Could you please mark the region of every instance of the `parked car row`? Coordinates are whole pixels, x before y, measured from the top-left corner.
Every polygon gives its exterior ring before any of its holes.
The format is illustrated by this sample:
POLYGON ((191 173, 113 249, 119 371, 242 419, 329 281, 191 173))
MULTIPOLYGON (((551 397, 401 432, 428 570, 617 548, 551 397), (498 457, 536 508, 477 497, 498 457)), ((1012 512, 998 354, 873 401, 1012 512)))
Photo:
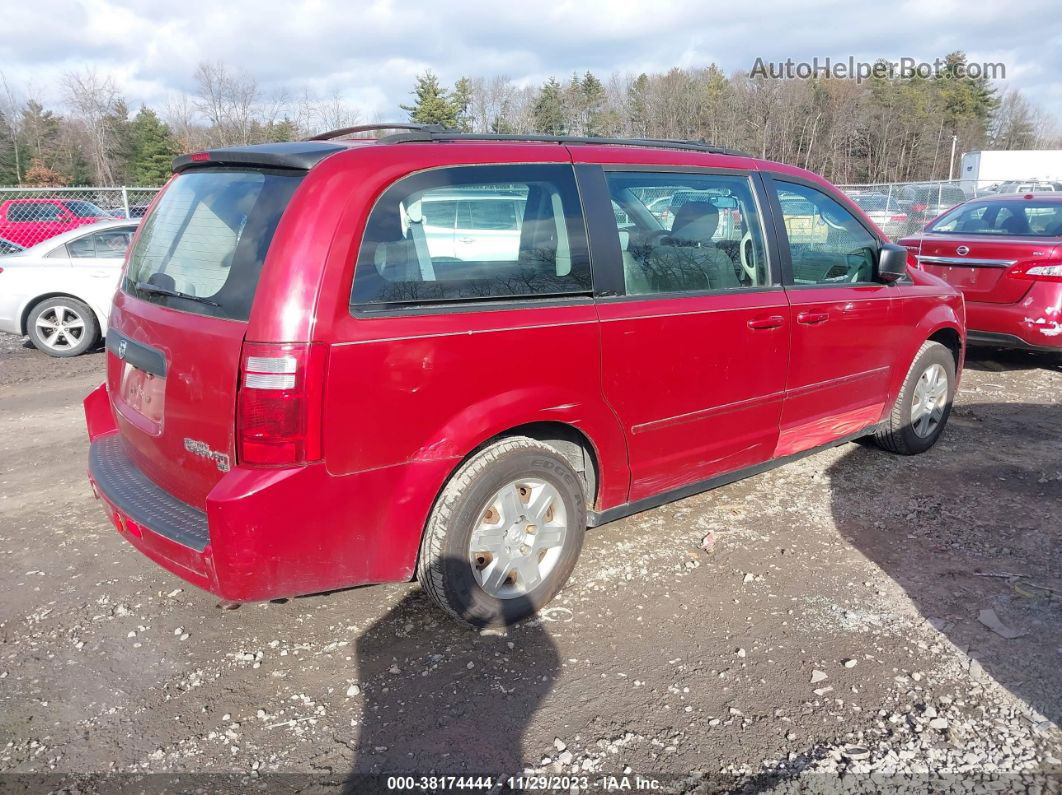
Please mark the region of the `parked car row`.
POLYGON ((111 220, 73 228, 27 249, 20 249, 0 258, 0 331, 29 337, 37 348, 50 355, 60 357, 76 356, 94 347, 106 332, 110 307, 124 259, 138 221, 119 221, 111 220))

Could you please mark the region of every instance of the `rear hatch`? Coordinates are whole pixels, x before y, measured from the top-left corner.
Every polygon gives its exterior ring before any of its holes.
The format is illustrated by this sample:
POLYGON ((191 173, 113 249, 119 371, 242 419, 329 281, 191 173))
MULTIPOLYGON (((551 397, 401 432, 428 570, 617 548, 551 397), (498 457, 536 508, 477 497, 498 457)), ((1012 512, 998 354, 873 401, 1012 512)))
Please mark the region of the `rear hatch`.
POLYGON ((1058 247, 1055 241, 1043 238, 1013 239, 955 235, 926 234, 920 240, 904 241, 908 248, 914 251, 922 268, 939 276, 963 292, 967 300, 988 303, 1013 303, 1021 299, 1031 286, 1031 281, 1011 278, 1007 274, 1008 269, 1016 263, 1028 260, 1047 260, 1052 258, 1058 247))
POLYGON ((291 169, 199 167, 177 175, 142 223, 115 300, 108 333, 108 388, 126 451, 136 465, 159 486, 191 505, 204 508, 208 492, 235 463, 235 418, 241 349, 261 269, 278 222, 306 171, 291 169))

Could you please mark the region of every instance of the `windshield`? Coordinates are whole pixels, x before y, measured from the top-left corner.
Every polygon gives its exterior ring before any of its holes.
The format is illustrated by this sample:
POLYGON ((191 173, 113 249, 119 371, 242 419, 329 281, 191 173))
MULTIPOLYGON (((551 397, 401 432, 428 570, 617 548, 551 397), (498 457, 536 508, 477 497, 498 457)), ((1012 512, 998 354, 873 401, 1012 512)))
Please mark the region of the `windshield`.
POLYGON ((76 200, 74 201, 64 201, 63 204, 74 216, 81 218, 104 218, 108 217, 108 213, 104 210, 89 201, 76 200))
POLYGON ((123 289, 138 297, 184 311, 242 320, 248 319, 261 268, 276 226, 304 172, 213 169, 182 174, 168 187, 151 214, 147 217, 131 254, 123 289), (139 283, 158 289, 137 289, 139 283), (183 293, 186 297, 165 293, 183 293))
POLYGON ((1062 202, 997 201, 980 204, 966 205, 955 208, 943 216, 929 228, 929 232, 975 234, 1001 236, 1038 236, 1057 237, 1062 236, 1062 202))

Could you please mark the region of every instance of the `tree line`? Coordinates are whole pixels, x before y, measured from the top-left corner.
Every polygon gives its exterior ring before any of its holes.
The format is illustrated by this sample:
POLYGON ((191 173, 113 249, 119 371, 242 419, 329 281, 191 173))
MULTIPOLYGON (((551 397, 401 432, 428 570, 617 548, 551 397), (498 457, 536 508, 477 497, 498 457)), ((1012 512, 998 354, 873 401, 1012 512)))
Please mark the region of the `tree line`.
POLYGON ((1027 100, 1017 89, 1001 92, 986 79, 959 78, 967 61, 964 52, 949 53, 940 76, 906 78, 881 76, 862 81, 832 78, 773 79, 737 72, 728 76, 717 65, 638 75, 615 72, 602 79, 592 73, 574 74, 563 83, 552 77, 538 87, 520 86, 504 76, 460 79, 449 89, 430 71, 418 77, 410 106, 403 106, 412 121, 443 124, 472 132, 659 138, 695 140, 810 169, 839 184, 947 179, 954 136, 956 153, 985 149, 1062 148, 1055 120, 1027 100))
MULTIPOLYGON (((591 72, 533 86, 502 76, 463 77, 447 87, 430 70, 417 77, 410 103, 400 106, 412 122, 440 124, 466 132, 692 139, 808 168, 838 183, 947 179, 954 137, 956 153, 985 149, 1062 148, 1055 121, 1016 90, 1001 91, 985 79, 958 78, 966 56, 959 51, 946 56, 946 68, 935 77, 874 77, 863 82, 839 78, 773 79, 737 72, 727 75, 717 65, 639 74, 614 72, 602 78, 591 72)), ((89 70, 64 76, 61 104, 51 107, 0 80, 0 185, 159 185, 165 180, 175 154, 215 146, 294 140, 326 130, 358 124, 362 115, 339 95, 320 97, 264 91, 252 77, 217 62, 198 65, 192 92, 171 98, 164 107, 131 110, 113 80, 89 70)))
POLYGON ((211 147, 297 140, 319 131, 357 124, 361 114, 338 94, 318 98, 306 92, 299 96, 263 90, 252 76, 235 71, 221 62, 199 64, 194 74, 194 91, 171 96, 163 107, 142 106, 133 113, 113 78, 88 70, 66 74, 59 87, 60 101, 51 107, 25 89, 19 90, 0 73, 0 186, 160 186, 170 174, 172 160, 177 154, 211 147))

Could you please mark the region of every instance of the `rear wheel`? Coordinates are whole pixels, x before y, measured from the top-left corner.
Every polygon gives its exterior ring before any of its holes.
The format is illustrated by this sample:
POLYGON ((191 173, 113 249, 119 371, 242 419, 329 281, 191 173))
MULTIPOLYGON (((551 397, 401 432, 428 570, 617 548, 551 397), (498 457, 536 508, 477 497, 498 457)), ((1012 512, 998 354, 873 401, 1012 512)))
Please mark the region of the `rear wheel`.
POLYGON ((93 311, 81 301, 64 296, 43 300, 31 310, 27 322, 27 332, 31 341, 38 350, 55 357, 70 357, 80 355, 95 345, 99 338, 99 326, 93 311))
POLYGON ((891 412, 875 433, 875 440, 882 448, 899 454, 910 455, 924 452, 933 446, 942 433, 950 414, 955 388, 955 362, 952 352, 945 346, 935 341, 927 341, 921 347, 913 362, 891 412))
POLYGON ((475 626, 509 625, 537 611, 554 597, 568 579, 580 552, 586 525, 585 496, 581 478, 557 449, 527 437, 511 437, 486 447, 463 464, 441 493, 426 527, 417 568, 417 578, 425 592, 451 616, 475 626))

